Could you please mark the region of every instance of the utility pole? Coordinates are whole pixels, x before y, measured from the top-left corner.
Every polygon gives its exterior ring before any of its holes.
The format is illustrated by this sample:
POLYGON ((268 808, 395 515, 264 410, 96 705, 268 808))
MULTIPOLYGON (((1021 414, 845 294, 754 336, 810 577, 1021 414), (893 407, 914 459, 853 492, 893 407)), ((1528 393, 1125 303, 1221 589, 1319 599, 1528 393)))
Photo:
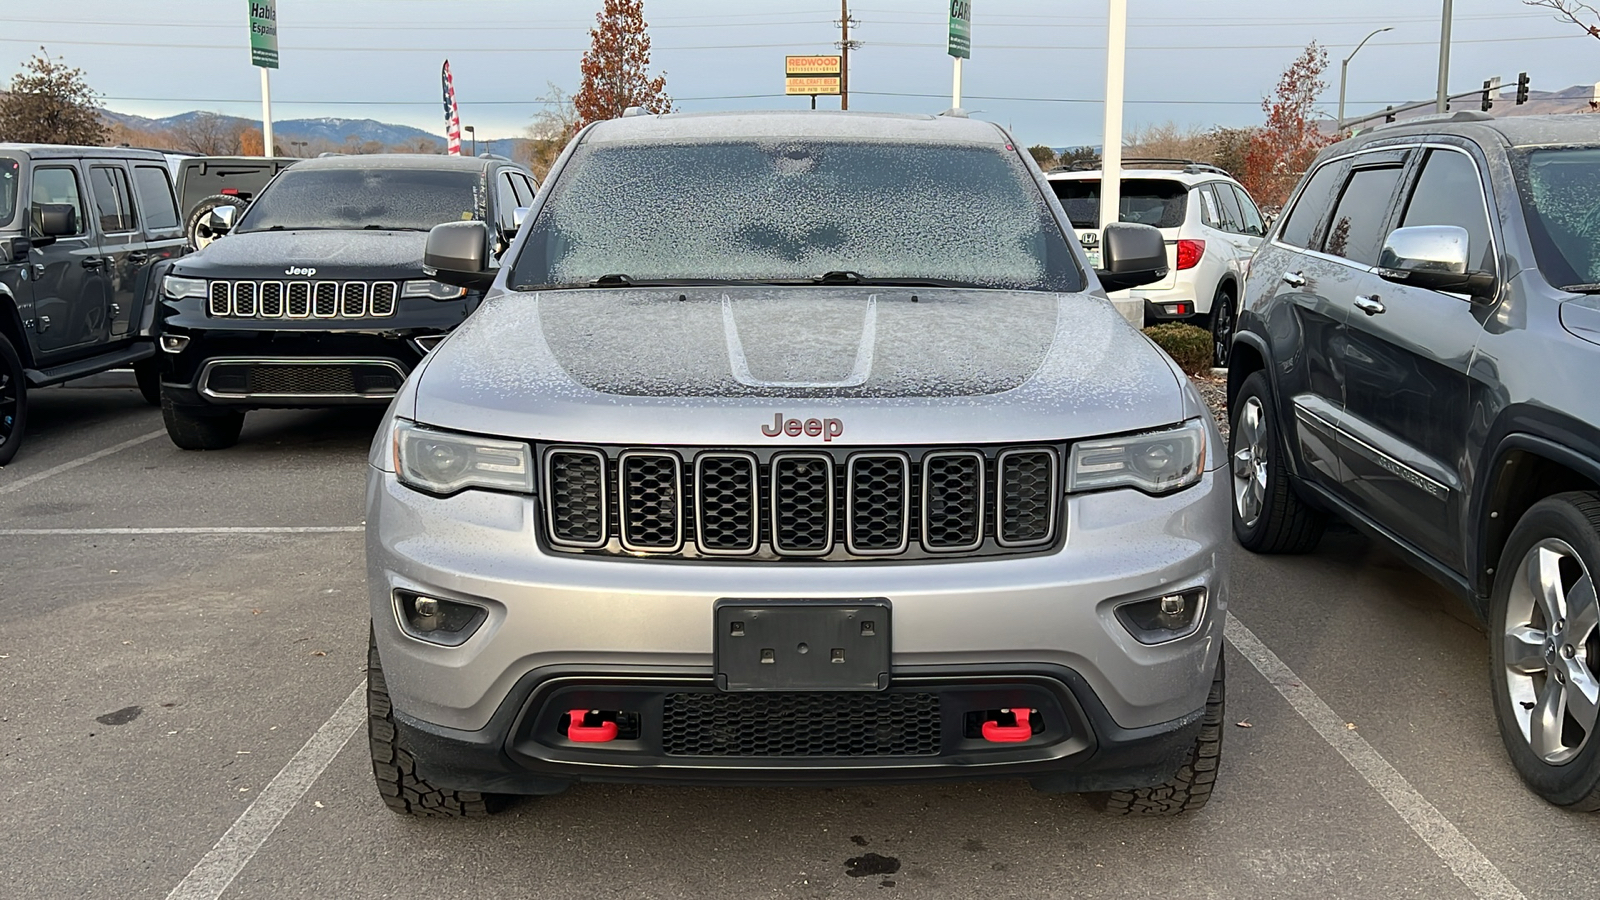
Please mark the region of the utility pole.
POLYGON ((841 40, 839 44, 841 51, 840 86, 841 110, 849 110, 849 51, 858 45, 850 39, 850 29, 851 19, 848 7, 849 0, 841 0, 841 40))
POLYGON ((1108 225, 1119 221, 1122 166, 1122 144, 1126 41, 1127 0, 1108 0, 1108 40, 1107 67, 1099 222, 1102 231, 1108 225))
POLYGON ((1451 34, 1453 14, 1453 0, 1443 0, 1443 9, 1441 31, 1439 69, 1436 106, 1436 112, 1442 114, 1448 111, 1448 82, 1451 45, 1451 34))

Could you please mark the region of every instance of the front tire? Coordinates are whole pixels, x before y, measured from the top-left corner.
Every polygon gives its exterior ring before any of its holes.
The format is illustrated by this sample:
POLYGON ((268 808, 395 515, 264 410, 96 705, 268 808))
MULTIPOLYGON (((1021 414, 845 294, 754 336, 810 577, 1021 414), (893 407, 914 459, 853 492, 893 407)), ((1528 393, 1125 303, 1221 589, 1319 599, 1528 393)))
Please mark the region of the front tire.
POLYGON ((1218 290, 1212 304, 1209 327, 1213 337, 1213 367, 1224 368, 1228 365, 1236 320, 1235 299, 1225 287, 1218 290))
POLYGON ((14 347, 4 335, 0 335, 0 466, 6 465, 14 458, 20 447, 25 431, 27 416, 27 380, 20 358, 14 347))
POLYGON ((171 441, 182 450, 219 450, 234 446, 238 441, 245 413, 231 410, 216 412, 208 408, 176 405, 170 396, 163 393, 160 400, 165 425, 171 441))
POLYGON ((1090 802, 1107 815, 1167 817, 1197 811, 1205 807, 1212 795, 1220 765, 1225 715, 1225 660, 1219 656, 1200 731, 1188 758, 1171 780, 1153 787, 1089 795, 1090 802))
POLYGON ((415 759, 402 743, 394 723, 392 706, 373 634, 369 632, 368 700, 368 733, 374 775, 378 790, 388 808, 398 814, 419 817, 450 818, 483 818, 495 812, 501 798, 476 792, 451 790, 436 787, 415 775, 415 759))
POLYGON ((1515 769, 1530 789, 1554 805, 1580 811, 1600 811, 1600 689, 1600 609, 1594 575, 1600 572, 1600 492, 1575 492, 1553 496, 1533 505, 1515 526, 1498 563, 1490 607, 1491 690, 1501 735, 1515 769))
POLYGON ((1233 528, 1237 541, 1249 551, 1264 554, 1292 554, 1309 552, 1317 546, 1325 526, 1324 516, 1304 503, 1292 488, 1283 456, 1283 443, 1264 372, 1251 373, 1232 402, 1229 452, 1234 501, 1232 514, 1233 528))

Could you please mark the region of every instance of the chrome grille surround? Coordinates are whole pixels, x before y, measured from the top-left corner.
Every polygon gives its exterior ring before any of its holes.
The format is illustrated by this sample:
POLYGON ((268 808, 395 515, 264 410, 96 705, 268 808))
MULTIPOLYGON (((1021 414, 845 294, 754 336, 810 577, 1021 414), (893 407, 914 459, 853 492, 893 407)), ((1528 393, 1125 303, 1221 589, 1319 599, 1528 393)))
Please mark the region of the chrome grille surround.
POLYGON ((905 446, 890 448, 700 448, 672 446, 541 445, 540 536, 549 550, 626 559, 696 559, 709 562, 891 563, 972 557, 1034 555, 1056 551, 1066 532, 1061 520, 1066 513, 1061 461, 1068 448, 1063 443, 967 448, 905 446), (646 479, 652 496, 641 498, 632 493, 642 462, 658 462, 668 467, 646 479), (583 478, 572 479, 575 454, 581 454, 583 478), (661 504, 661 489, 676 503, 661 504))
POLYGON ((681 549, 683 541, 682 486, 682 470, 679 458, 673 453, 649 451, 625 451, 619 458, 617 483, 619 516, 621 521, 621 543, 626 550, 673 553, 681 549))
POLYGON ((214 318, 289 319, 319 318, 328 319, 390 318, 396 313, 399 284, 393 281, 294 282, 242 280, 237 281, 215 280, 208 284, 207 315, 214 318))

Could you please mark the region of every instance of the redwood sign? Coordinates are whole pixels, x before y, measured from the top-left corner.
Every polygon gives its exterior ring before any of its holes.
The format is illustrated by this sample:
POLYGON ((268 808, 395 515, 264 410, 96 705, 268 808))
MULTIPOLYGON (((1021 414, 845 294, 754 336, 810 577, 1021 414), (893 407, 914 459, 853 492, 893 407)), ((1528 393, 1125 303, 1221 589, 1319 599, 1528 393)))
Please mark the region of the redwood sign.
POLYGON ((841 91, 841 57, 837 55, 825 56, 786 56, 786 93, 790 95, 839 95, 841 91))

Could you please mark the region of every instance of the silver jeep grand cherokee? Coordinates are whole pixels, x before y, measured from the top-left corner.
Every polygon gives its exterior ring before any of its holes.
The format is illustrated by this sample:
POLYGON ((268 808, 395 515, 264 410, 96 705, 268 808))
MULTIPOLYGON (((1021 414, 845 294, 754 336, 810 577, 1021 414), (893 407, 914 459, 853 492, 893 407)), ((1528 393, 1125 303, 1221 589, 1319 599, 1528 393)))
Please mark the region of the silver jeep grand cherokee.
POLYGON ((1219 760, 1229 492, 1219 440, 1200 398, 1170 360, 1112 310, 1103 292, 1159 279, 1167 263, 1159 232, 1136 224, 1108 229, 1101 272, 1088 269, 1066 218, 1035 164, 1000 127, 958 117, 781 113, 623 117, 584 129, 557 163, 500 268, 492 268, 483 223, 447 223, 430 233, 426 262, 442 281, 489 289, 482 306, 410 376, 373 446, 369 476, 370 736, 377 784, 392 810, 417 815, 483 815, 504 795, 554 793, 577 781, 829 784, 988 777, 1025 777, 1041 790, 1095 793, 1110 812, 1172 814, 1207 801, 1219 760))

